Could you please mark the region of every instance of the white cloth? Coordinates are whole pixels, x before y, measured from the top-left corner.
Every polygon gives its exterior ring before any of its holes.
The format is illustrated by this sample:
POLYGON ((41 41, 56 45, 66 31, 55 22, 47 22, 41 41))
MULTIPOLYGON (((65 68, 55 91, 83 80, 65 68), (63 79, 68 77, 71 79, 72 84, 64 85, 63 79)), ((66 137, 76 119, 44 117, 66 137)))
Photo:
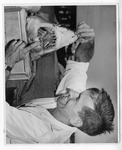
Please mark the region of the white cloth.
POLYGON ((88 69, 89 63, 78 62, 70 60, 68 60, 65 73, 63 78, 60 83, 57 89, 56 94, 58 94, 65 93, 67 88, 68 88, 77 92, 80 93, 86 89, 87 74, 86 73, 88 69))
MULTIPOLYGON (((41 102, 37 106, 37 103, 34 104, 34 100, 32 104, 31 102, 28 106, 24 107, 21 107, 18 109, 15 108, 10 106, 8 103, 6 106, 6 133, 7 137, 6 139, 7 143, 24 143, 28 144, 33 143, 64 143, 71 135, 71 134, 77 130, 77 128, 68 126, 60 122, 53 117, 45 108, 41 106, 41 102)), ((43 105, 44 107, 44 102, 43 101, 43 105)), ((45 106, 47 106, 47 102, 46 104, 45 106)))

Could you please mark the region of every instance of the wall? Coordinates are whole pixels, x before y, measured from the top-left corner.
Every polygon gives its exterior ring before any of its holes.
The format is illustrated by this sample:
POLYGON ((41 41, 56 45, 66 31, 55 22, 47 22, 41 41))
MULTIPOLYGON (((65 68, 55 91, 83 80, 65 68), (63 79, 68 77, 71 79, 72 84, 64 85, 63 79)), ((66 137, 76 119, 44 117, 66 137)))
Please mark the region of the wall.
POLYGON ((115 129, 113 133, 94 137, 91 137, 79 131, 76 134, 76 143, 87 142, 113 142, 117 142, 117 66, 116 61, 117 61, 116 57, 117 53, 116 44, 116 7, 114 6, 78 6, 77 9, 77 23, 80 21, 84 21, 94 29, 95 33, 95 53, 93 58, 90 64, 88 72, 88 78, 87 87, 97 87, 99 88, 104 87, 104 88, 110 95, 114 105, 115 110, 115 114, 116 114, 114 122, 115 126, 115 129))

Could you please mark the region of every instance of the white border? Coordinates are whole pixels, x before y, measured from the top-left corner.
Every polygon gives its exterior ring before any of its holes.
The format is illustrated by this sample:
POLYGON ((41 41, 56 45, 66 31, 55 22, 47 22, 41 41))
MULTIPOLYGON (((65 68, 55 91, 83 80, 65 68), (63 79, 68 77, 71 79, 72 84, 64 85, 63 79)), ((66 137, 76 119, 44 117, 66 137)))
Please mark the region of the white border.
POLYGON ((117 71, 117 105, 118 119, 118 142, 120 142, 120 135, 121 137, 119 130, 120 132, 120 118, 119 120, 120 112, 120 32, 119 34, 120 28, 120 19, 119 21, 120 15, 119 17, 120 13, 119 15, 119 8, 120 10, 119 5, 117 5, 116 18, 116 38, 117 36, 116 40, 117 46, 116 44, 117 50, 117 68, 118 66, 117 71))
MULTIPOLYGON (((116 30, 118 31, 117 36, 121 38, 117 40, 117 43, 119 44, 119 40, 120 42, 120 46, 118 45, 117 48, 118 50, 120 47, 120 51, 117 56, 118 60, 117 63, 120 68, 117 73, 118 73, 118 80, 120 77, 120 84, 118 84, 118 89, 120 86, 120 94, 119 91, 118 90, 118 95, 120 99, 120 103, 118 103, 118 108, 120 108, 121 109, 117 112, 121 114, 122 105, 121 107, 121 95, 120 95, 122 93, 121 86, 121 72, 122 70, 120 64, 121 66, 122 60, 121 61, 122 54, 121 50, 122 44, 122 37, 121 33, 122 19, 121 13, 122 15, 122 2, 118 0, 84 0, 84 3, 83 0, 75 0, 71 1, 67 0, 57 0, 57 2, 56 2, 53 0, 29 0, 29 2, 28 4, 28 0, 12 0, 8 2, 8 0, 3 0, 2 2, 1 0, 0 10, 2 10, 2 5, 15 5, 13 4, 20 5, 36 5, 40 4, 45 5, 52 5, 56 4, 58 5, 62 4, 79 5, 113 5, 119 3, 119 13, 117 13, 117 18, 119 17, 118 21, 117 22, 117 26, 120 27, 116 30)), ((1 101, 3 101, 4 95, 4 75, 2 72, 0 75, 0 83, 2 83, 0 86, 0 107, 1 105, 0 112, 0 120, 2 120, 0 124, 0 149, 2 150, 6 149, 10 150, 11 149, 13 150, 14 148, 18 150, 22 150, 27 149, 31 150, 32 149, 52 149, 61 150, 66 148, 71 150, 74 149, 81 150, 86 150, 90 149, 99 150, 107 149, 114 150, 118 150, 122 148, 121 138, 119 144, 79 144, 71 145, 59 144, 53 145, 49 144, 35 145, 21 145, 19 146, 15 145, 5 146, 4 143, 4 139, 3 128, 4 130, 3 123, 4 117, 3 113, 4 111, 2 106, 1 101)), ((0 65, 1 70, 5 69, 4 68, 4 59, 3 55, 4 56, 3 52, 1 52, 0 59, 1 62, 0 65)), ((2 42, 0 49, 1 51, 3 48, 3 34, 1 34, 1 38, 0 42, 2 42)), ((3 33, 2 30, 3 29, 2 22, 0 25, 1 32, 0 33, 3 33)), ((3 15, 1 11, 0 21, 1 23, 2 21, 2 19, 3 15)), ((120 116, 120 120, 122 121, 122 116, 120 116)), ((120 122, 120 127, 122 125, 120 122)), ((121 127, 120 130, 122 131, 121 127)), ((121 137, 121 134, 120 135, 121 137)))

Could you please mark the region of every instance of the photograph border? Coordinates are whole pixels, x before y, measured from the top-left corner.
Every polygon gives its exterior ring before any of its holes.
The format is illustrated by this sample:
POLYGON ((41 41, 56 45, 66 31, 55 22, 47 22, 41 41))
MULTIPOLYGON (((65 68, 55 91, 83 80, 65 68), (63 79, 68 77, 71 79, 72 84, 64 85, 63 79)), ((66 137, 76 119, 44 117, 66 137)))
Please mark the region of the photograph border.
MULTIPOLYGON (((98 149, 102 149, 98 147, 101 146, 103 150, 103 146, 106 150, 107 149, 111 148, 111 150, 118 149, 120 148, 121 142, 121 127, 120 129, 122 118, 120 114, 121 114, 121 95, 121 65, 122 57, 121 59, 122 53, 120 50, 121 46, 121 40, 120 42, 121 36, 121 22, 120 18, 122 18, 121 13, 122 15, 122 11, 120 12, 121 7, 119 2, 105 2, 101 1, 96 3, 94 2, 89 2, 83 3, 78 2, 77 4, 72 2, 70 5, 88 5, 116 5, 117 10, 116 15, 117 15, 116 19, 117 25, 117 30, 116 34, 117 38, 117 92, 118 106, 117 104, 118 112, 118 144, 106 144, 108 145, 101 143, 103 144, 92 144, 93 148, 98 149)), ((5 94, 5 90, 4 92, 5 84, 4 86, 5 81, 4 77, 5 73, 4 68, 4 58, 2 58, 4 55, 3 51, 2 53, 2 57, 0 56, 2 59, 2 67, 1 67, 3 71, 2 77, 3 79, 1 83, 3 83, 2 88, 2 99, 1 99, 3 103, 2 106, 4 106, 5 94)), ((29 3, 24 3, 24 1, 21 1, 22 3, 19 2, 18 4, 12 1, 12 3, 9 3, 4 1, 4 3, 2 3, 2 12, 3 10, 3 6, 6 5, 8 6, 13 5, 24 5, 22 6, 29 5, 34 5, 34 3, 33 2, 29 3)), ((0 141, 1 140, 3 145, 3 149, 9 149, 11 147, 13 150, 13 148, 17 148, 16 146, 6 146, 4 145, 2 140, 1 139, 3 139, 3 136, 0 136, 0 141)), ((54 149, 56 148, 60 149, 65 148, 68 146, 64 147, 65 146, 60 147, 60 144, 55 146, 53 144, 53 146, 49 144, 46 148, 50 148, 50 146, 54 149)), ((85 148, 87 150, 89 147, 91 150, 91 144, 86 145, 79 146, 79 144, 76 144, 78 149, 81 149, 82 147, 83 146, 83 150, 85 148)), ((4 46, 3 35, 4 33, 2 31, 2 49, 1 47, 2 51, 4 46)), ((5 133, 5 126, 2 126, 2 132, 0 132, 4 135, 3 133, 5 133)), ((36 146, 37 149, 44 148, 45 144, 41 146, 42 147, 36 146)), ((50 3, 50 2, 48 3, 47 1, 47 5, 54 5, 55 3, 56 2, 50 3)), ((24 147, 27 148, 26 145, 24 146, 20 146, 19 149, 24 148, 24 147)), ((4 124, 5 123, 4 116, 3 114, 2 116, 4 124)), ((57 5, 64 4, 66 3, 60 2, 62 3, 57 3, 57 5)), ((44 3, 42 2, 43 7, 45 5, 46 5, 45 1, 44 3)), ((36 147, 30 146, 28 147, 32 148, 31 149, 36 147)), ((5 111, 5 108, 2 108, 3 112, 5 111)), ((73 147, 76 148, 73 144, 72 148, 70 147, 72 150, 73 147)), ((35 1, 35 5, 39 4, 38 2, 36 3, 35 1)), ((3 22, 3 17, 2 15, 2 21, 0 22, 3 22)), ((3 28, 3 24, 2 27, 0 28, 3 28)))

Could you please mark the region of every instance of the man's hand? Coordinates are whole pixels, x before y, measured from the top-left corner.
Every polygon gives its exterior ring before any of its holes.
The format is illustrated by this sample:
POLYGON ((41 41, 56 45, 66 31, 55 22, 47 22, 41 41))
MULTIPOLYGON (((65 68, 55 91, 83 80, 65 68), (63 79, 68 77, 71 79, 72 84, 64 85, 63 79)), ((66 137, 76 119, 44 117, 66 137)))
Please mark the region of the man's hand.
POLYGON ((37 46, 38 44, 39 43, 34 43, 28 46, 26 46, 26 43, 20 40, 14 40, 10 41, 6 46, 5 57, 5 63, 12 68, 13 68, 16 63, 20 61, 25 59, 30 50, 31 50, 37 46))
POLYGON ((89 27, 91 26, 88 26, 83 20, 82 22, 78 22, 80 23, 78 24, 76 33, 78 37, 79 42, 83 43, 84 42, 88 42, 90 40, 94 39, 95 35, 94 30, 89 27))
POLYGON ((77 41, 74 43, 73 42, 72 49, 72 53, 74 54, 76 49, 81 42, 81 44, 84 43, 91 41, 94 41, 95 34, 94 30, 89 27, 91 26, 88 26, 83 20, 81 23, 80 21, 77 27, 77 31, 75 33, 78 37, 77 41))

